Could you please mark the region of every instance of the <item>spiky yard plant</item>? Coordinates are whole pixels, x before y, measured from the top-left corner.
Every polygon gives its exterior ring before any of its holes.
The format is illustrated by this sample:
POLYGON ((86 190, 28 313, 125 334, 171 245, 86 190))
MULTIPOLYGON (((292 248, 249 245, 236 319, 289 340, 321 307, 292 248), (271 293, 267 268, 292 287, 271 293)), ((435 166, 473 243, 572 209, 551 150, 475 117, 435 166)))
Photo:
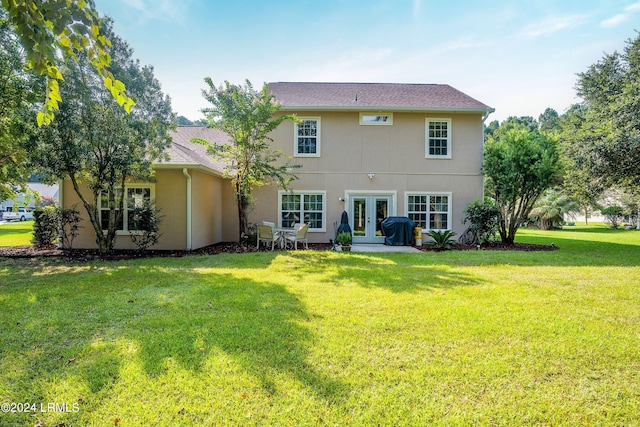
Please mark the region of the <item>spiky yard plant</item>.
POLYGON ((436 249, 446 250, 450 249, 454 246, 458 246, 458 242, 453 238, 457 233, 451 230, 430 230, 425 234, 434 240, 424 242, 424 246, 429 246, 436 249))

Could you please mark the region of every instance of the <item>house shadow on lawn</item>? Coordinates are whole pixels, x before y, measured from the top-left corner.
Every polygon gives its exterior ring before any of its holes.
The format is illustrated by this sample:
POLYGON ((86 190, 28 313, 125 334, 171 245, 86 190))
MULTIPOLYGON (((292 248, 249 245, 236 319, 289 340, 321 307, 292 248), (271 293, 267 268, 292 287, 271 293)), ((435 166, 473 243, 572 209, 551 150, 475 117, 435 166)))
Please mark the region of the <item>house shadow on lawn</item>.
POLYGON ((266 394, 276 395, 283 390, 278 390, 277 378, 283 376, 295 379, 321 398, 332 400, 348 395, 345 384, 319 371, 307 361, 313 341, 313 334, 301 324, 309 316, 303 303, 281 285, 267 282, 259 282, 236 277, 230 274, 205 273, 191 279, 191 285, 163 291, 151 313, 131 323, 123 334, 139 344, 141 358, 146 373, 151 376, 160 376, 167 368, 167 363, 170 358, 185 370, 200 371, 208 357, 214 357, 218 350, 230 357, 248 373, 258 380, 266 394))
MULTIPOLYGON (((176 262, 164 267, 137 265, 85 272, 82 281, 95 277, 97 286, 77 290, 78 299, 43 286, 29 289, 31 299, 13 307, 20 313, 7 319, 0 355, 15 372, 0 375, 20 388, 7 388, 4 397, 17 402, 28 400, 46 401, 46 385, 63 381, 82 382, 89 392, 85 399, 104 394, 118 383, 124 364, 135 362, 149 379, 162 377, 169 369, 183 369, 197 375, 225 377, 225 372, 211 372, 220 368, 215 359, 221 355, 260 385, 265 395, 275 396, 288 392, 292 380, 317 398, 338 404, 349 395, 349 385, 314 365, 310 358, 315 337, 305 324, 311 316, 302 302, 282 285, 265 280, 251 280, 231 274, 204 272, 199 273, 176 262), (111 284, 103 283, 106 277, 111 284)), ((230 379, 231 387, 248 385, 237 379, 230 379)), ((26 419, 16 414, 15 423, 20 424, 26 419)))
POLYGON ((363 254, 348 254, 337 252, 315 253, 311 255, 307 252, 289 254, 296 266, 290 271, 303 283, 308 276, 317 274, 324 275, 324 280, 336 286, 343 286, 349 284, 356 284, 360 286, 385 288, 393 292, 408 292, 425 291, 462 286, 471 286, 480 285, 485 282, 476 275, 469 274, 441 264, 420 264, 421 254, 402 254, 396 257, 392 256, 383 257, 363 254))

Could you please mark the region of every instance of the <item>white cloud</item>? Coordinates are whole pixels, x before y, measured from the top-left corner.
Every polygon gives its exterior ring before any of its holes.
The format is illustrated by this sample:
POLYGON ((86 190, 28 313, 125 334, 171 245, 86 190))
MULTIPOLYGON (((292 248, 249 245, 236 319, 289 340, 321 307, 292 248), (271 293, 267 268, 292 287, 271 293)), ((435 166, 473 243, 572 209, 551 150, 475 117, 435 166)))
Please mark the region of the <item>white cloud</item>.
POLYGON ((626 21, 634 14, 640 10, 640 2, 637 2, 628 6, 624 8, 624 12, 617 14, 610 18, 605 20, 600 23, 601 26, 607 28, 612 28, 617 26, 626 21))
POLYGON ((193 0, 120 0, 127 7, 134 9, 139 20, 143 21, 154 20, 158 20, 168 22, 185 22, 187 16, 187 12, 193 0))
POLYGON ((582 24, 586 18, 584 15, 570 15, 566 16, 555 16, 549 17, 539 22, 528 25, 519 32, 519 37, 530 40, 549 36, 560 31, 576 27, 582 24))
POLYGON ((436 50, 436 53, 442 53, 452 51, 467 49, 472 49, 485 48, 491 45, 489 44, 491 43, 478 41, 473 36, 467 36, 450 42, 445 44, 436 50))
POLYGON ((378 49, 371 49, 351 50, 335 58, 326 60, 319 58, 313 64, 305 65, 293 69, 289 69, 286 73, 288 79, 295 78, 301 79, 295 76, 305 76, 301 78, 308 81, 378 81, 383 74, 387 64, 394 63, 388 59, 392 56, 393 51, 389 48, 382 48, 378 49))

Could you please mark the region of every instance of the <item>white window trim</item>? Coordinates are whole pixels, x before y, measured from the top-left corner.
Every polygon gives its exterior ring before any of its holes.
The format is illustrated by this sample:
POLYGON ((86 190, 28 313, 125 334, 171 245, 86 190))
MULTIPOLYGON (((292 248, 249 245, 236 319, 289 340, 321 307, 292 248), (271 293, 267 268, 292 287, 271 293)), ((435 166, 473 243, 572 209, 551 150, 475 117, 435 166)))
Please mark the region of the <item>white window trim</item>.
POLYGON ((393 126, 393 113, 385 113, 381 112, 377 113, 373 112, 361 112, 359 115, 359 124, 367 126, 367 125, 372 126, 393 126), (385 122, 367 122, 363 121, 363 116, 388 116, 389 120, 385 122))
POLYGON ((452 159, 452 122, 451 118, 425 118, 425 158, 432 159, 452 159), (429 155, 429 122, 447 122, 448 129, 447 136, 447 155, 429 155))
MULTIPOLYGON (((155 200, 155 184, 149 183, 134 183, 130 184, 126 184, 124 190, 126 196, 126 194, 128 189, 133 188, 150 188, 150 200, 155 200)), ((141 234, 141 232, 134 232, 127 230, 116 230, 116 235, 124 235, 141 234)), ((101 202, 101 196, 98 200, 98 209, 100 213, 102 209, 101 202)), ((123 205, 124 210, 128 211, 127 203, 126 198, 123 205)), ((125 217, 123 212, 123 224, 125 224, 125 217)), ((107 229, 102 231, 106 234, 107 229)))
POLYGON ((304 190, 294 191, 278 190, 278 214, 277 221, 278 227, 282 227, 282 195, 289 194, 300 195, 302 200, 304 195, 323 195, 322 212, 322 228, 309 228, 308 232, 326 232, 327 221, 326 210, 327 206, 327 202, 326 191, 304 190))
POLYGON ((316 120, 317 122, 316 148, 316 153, 298 153, 298 124, 294 122, 294 134, 293 145, 294 143, 293 152, 294 153, 293 157, 321 157, 321 117, 298 117, 297 119, 301 121, 304 120, 316 120))
POLYGON ((426 227, 424 227, 422 231, 423 233, 432 230, 428 227, 430 222, 429 214, 431 213, 429 209, 429 196, 447 196, 448 198, 447 225, 446 230, 452 230, 452 205, 453 203, 452 192, 419 191, 413 191, 411 192, 405 192, 404 199, 405 216, 409 217, 409 201, 408 203, 409 196, 427 196, 426 227))

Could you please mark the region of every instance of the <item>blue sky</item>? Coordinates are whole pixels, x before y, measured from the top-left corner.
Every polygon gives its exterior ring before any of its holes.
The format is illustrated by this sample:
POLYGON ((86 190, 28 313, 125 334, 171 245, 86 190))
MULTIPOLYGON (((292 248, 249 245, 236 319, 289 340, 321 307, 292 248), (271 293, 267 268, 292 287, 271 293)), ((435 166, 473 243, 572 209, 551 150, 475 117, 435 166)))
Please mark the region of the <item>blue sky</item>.
POLYGON ((128 42, 141 62, 155 66, 155 74, 170 97, 175 111, 193 120, 201 117, 200 109, 209 107, 201 94, 206 76, 217 82, 241 83, 248 79, 258 88, 263 82, 286 81, 434 83, 448 84, 497 109, 488 120, 502 120, 511 115, 537 117, 549 106, 562 113, 577 100, 575 92, 576 74, 602 58, 605 52, 623 51, 626 40, 636 37, 635 29, 640 30, 640 1, 606 0, 463 1, 401 0, 271 0, 96 0, 97 10, 114 18, 116 32, 128 42))

